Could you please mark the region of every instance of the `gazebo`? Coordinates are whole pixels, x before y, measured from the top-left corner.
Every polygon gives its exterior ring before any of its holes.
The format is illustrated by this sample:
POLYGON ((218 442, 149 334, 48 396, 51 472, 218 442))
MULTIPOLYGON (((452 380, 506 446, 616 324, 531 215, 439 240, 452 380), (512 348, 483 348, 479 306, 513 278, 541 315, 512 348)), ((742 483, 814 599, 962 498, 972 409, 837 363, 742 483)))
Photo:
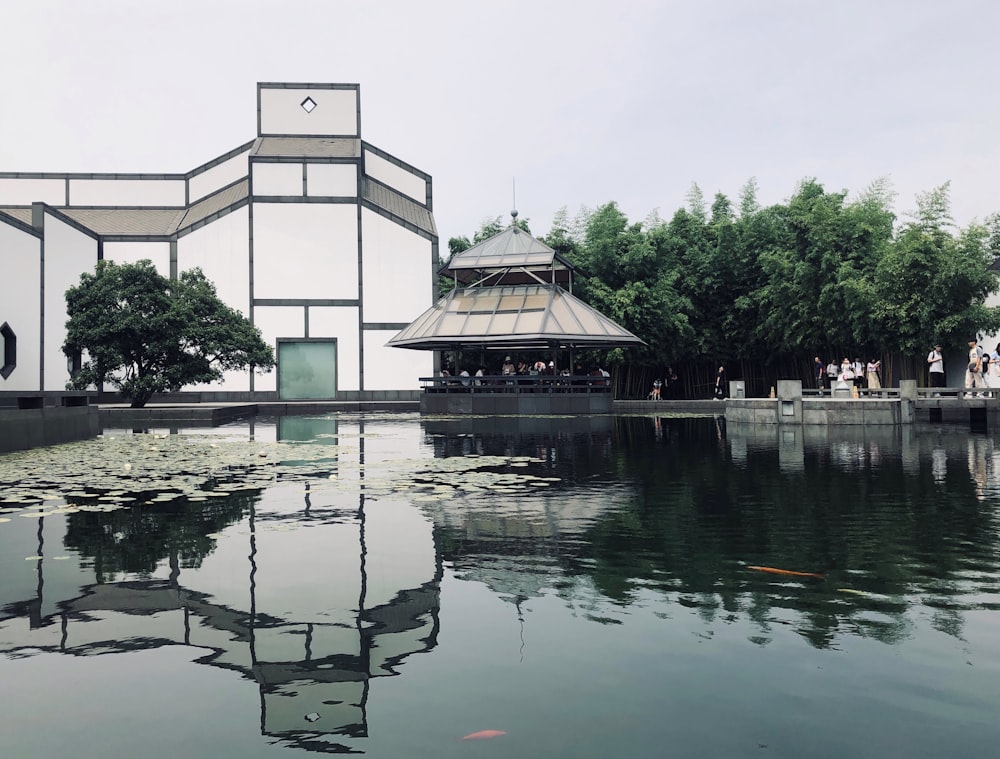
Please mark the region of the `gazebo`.
POLYGON ((536 352, 547 357, 544 370, 522 375, 487 374, 481 377, 440 376, 425 379, 420 411, 428 413, 593 413, 611 411, 610 382, 602 375, 566 373, 559 365, 559 356, 568 354, 571 371, 573 351, 641 345, 643 341, 572 294, 572 264, 549 247, 512 223, 506 230, 452 257, 439 272, 456 283, 451 291, 388 342, 389 346, 422 350, 471 352, 483 358, 487 352, 536 352))

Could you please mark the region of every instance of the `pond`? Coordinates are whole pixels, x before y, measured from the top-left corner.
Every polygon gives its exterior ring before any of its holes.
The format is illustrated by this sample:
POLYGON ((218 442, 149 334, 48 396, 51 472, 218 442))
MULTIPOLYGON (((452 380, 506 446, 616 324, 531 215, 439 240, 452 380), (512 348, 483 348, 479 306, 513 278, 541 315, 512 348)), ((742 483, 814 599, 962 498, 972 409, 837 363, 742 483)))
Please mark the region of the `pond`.
POLYGON ((344 413, 246 421, 213 429, 111 430, 97 440, 0 456, 0 729, 5 757, 273 757, 350 752, 374 757, 932 757, 989 755, 1000 740, 1000 448, 991 437, 956 428, 726 428, 722 419, 658 416, 424 419, 416 415, 344 413))

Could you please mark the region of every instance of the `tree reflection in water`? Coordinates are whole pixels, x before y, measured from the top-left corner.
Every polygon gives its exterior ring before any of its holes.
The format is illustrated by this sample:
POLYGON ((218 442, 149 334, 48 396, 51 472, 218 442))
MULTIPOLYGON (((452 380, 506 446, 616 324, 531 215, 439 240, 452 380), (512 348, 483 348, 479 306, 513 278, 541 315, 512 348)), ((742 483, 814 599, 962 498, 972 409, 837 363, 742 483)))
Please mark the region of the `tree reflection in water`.
MULTIPOLYGON (((998 451, 989 437, 939 429, 727 428, 721 420, 648 417, 429 419, 346 416, 251 424, 249 437, 342 444, 329 476, 284 480, 207 501, 134 506, 113 512, 81 512, 0 526, 0 546, 6 555, 41 555, 34 577, 5 575, 0 600, 0 647, 11 656, 27 647, 82 656, 172 645, 198 646, 206 651, 199 662, 239 672, 260 689, 261 733, 310 751, 347 751, 349 740, 368 735, 367 710, 374 678, 401 673, 408 658, 439 646, 441 581, 446 571, 461 580, 479 581, 512 604, 521 624, 526 601, 554 595, 586 621, 619 625, 630 606, 654 602, 696 615, 707 637, 720 625, 743 620, 755 645, 771 646, 778 628, 790 628, 816 649, 837 647, 848 635, 899 645, 922 623, 955 638, 963 638, 967 610, 996 608, 998 451), (445 497, 432 496, 443 480, 421 468, 431 460, 482 460, 478 478, 456 469, 445 497), (755 572, 752 565, 815 573, 821 578, 755 572)), ((307 459, 300 447, 286 451, 285 464, 307 459)))

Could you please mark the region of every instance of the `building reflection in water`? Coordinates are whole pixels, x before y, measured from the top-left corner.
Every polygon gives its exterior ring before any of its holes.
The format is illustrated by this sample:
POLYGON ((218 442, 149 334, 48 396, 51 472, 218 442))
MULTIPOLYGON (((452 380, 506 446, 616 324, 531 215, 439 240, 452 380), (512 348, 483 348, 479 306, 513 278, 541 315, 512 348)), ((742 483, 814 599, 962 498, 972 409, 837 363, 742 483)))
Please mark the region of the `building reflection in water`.
POLYGON ((402 673, 409 657, 436 648, 440 626, 440 585, 444 573, 481 583, 509 602, 519 620, 528 600, 554 594, 588 621, 606 622, 634 602, 663 604, 665 618, 680 608, 698 616, 706 631, 743 619, 755 644, 768 646, 778 625, 792 628, 815 648, 832 647, 843 636, 858 635, 896 644, 907 638, 917 615, 930 614, 930 625, 951 636, 963 635, 964 609, 974 607, 975 577, 996 575, 1000 530, 983 500, 1000 496, 1000 449, 986 436, 946 429, 745 427, 708 420, 637 417, 426 419, 342 415, 330 418, 289 417, 232 428, 232 434, 259 441, 289 441, 286 464, 295 465, 297 446, 336 444, 328 481, 277 478, 266 486, 208 502, 12 520, 0 529, 0 653, 39 649, 82 656, 179 644, 204 649, 202 663, 239 672, 260 690, 260 731, 290 745, 321 751, 348 750, 337 740, 368 735, 367 712, 382 676, 402 673), (457 487, 444 498, 415 496, 413 479, 389 496, 383 482, 397 476, 402 461, 492 460, 505 457, 494 473, 507 478, 497 485, 458 469, 450 478, 457 487), (756 564, 819 572, 824 578, 783 581, 747 569, 756 564), (508 479, 519 472, 532 487, 512 487, 508 479))
MULTIPOLYGON (((308 482, 278 483, 219 501, 155 510, 138 506, 111 513, 84 513, 16 520, 14 527, 34 529, 26 544, 42 558, 35 562, 36 583, 13 583, 5 576, 0 598, 0 651, 49 650, 74 655, 94 655, 173 645, 195 646, 208 651, 199 662, 240 672, 259 687, 261 732, 290 744, 327 751, 345 748, 323 736, 367 736, 366 708, 374 678, 396 674, 407 657, 436 647, 439 625, 439 585, 443 568, 430 521, 416 508, 374 508, 367 503, 363 476, 357 486, 315 493, 308 482)), ((251 438, 337 443, 345 434, 351 442, 344 466, 363 473, 367 457, 380 458, 380 441, 391 439, 395 450, 415 435, 365 440, 363 419, 345 427, 335 419, 285 418, 277 425, 251 423, 251 438)))

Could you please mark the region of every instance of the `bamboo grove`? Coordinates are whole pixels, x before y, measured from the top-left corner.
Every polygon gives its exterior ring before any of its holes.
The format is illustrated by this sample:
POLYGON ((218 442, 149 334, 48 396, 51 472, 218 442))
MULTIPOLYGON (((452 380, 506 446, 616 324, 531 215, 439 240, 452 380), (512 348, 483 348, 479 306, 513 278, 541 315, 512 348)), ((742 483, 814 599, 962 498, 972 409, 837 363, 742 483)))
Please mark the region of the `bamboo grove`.
MULTIPOLYGON (((945 346, 945 358, 963 361, 968 337, 1000 332, 1000 307, 988 307, 984 300, 998 288, 997 258, 1000 253, 1000 215, 959 229, 951 219, 947 184, 916 197, 916 209, 898 219, 892 208, 893 194, 885 181, 877 181, 853 198, 846 192, 827 192, 815 178, 802 181, 788 202, 767 207, 758 205, 756 182, 748 181, 735 205, 724 194, 716 194, 709 208, 696 185, 688 193, 687 204, 666 221, 654 215, 642 222, 630 222, 614 202, 582 212, 572 220, 561 210, 543 240, 575 265, 574 293, 646 341, 648 347, 603 353, 599 359, 612 369, 617 397, 644 397, 652 380, 671 366, 680 374, 688 397, 709 397, 716 369, 725 365, 729 379, 744 379, 748 395, 764 395, 778 378, 798 378, 811 383, 813 356, 840 361, 844 356, 881 357, 886 385, 907 377, 925 381, 925 356, 936 341, 945 346)), ((471 242, 466 236, 448 240, 452 255, 501 230, 500 217, 486 222, 471 242)))

